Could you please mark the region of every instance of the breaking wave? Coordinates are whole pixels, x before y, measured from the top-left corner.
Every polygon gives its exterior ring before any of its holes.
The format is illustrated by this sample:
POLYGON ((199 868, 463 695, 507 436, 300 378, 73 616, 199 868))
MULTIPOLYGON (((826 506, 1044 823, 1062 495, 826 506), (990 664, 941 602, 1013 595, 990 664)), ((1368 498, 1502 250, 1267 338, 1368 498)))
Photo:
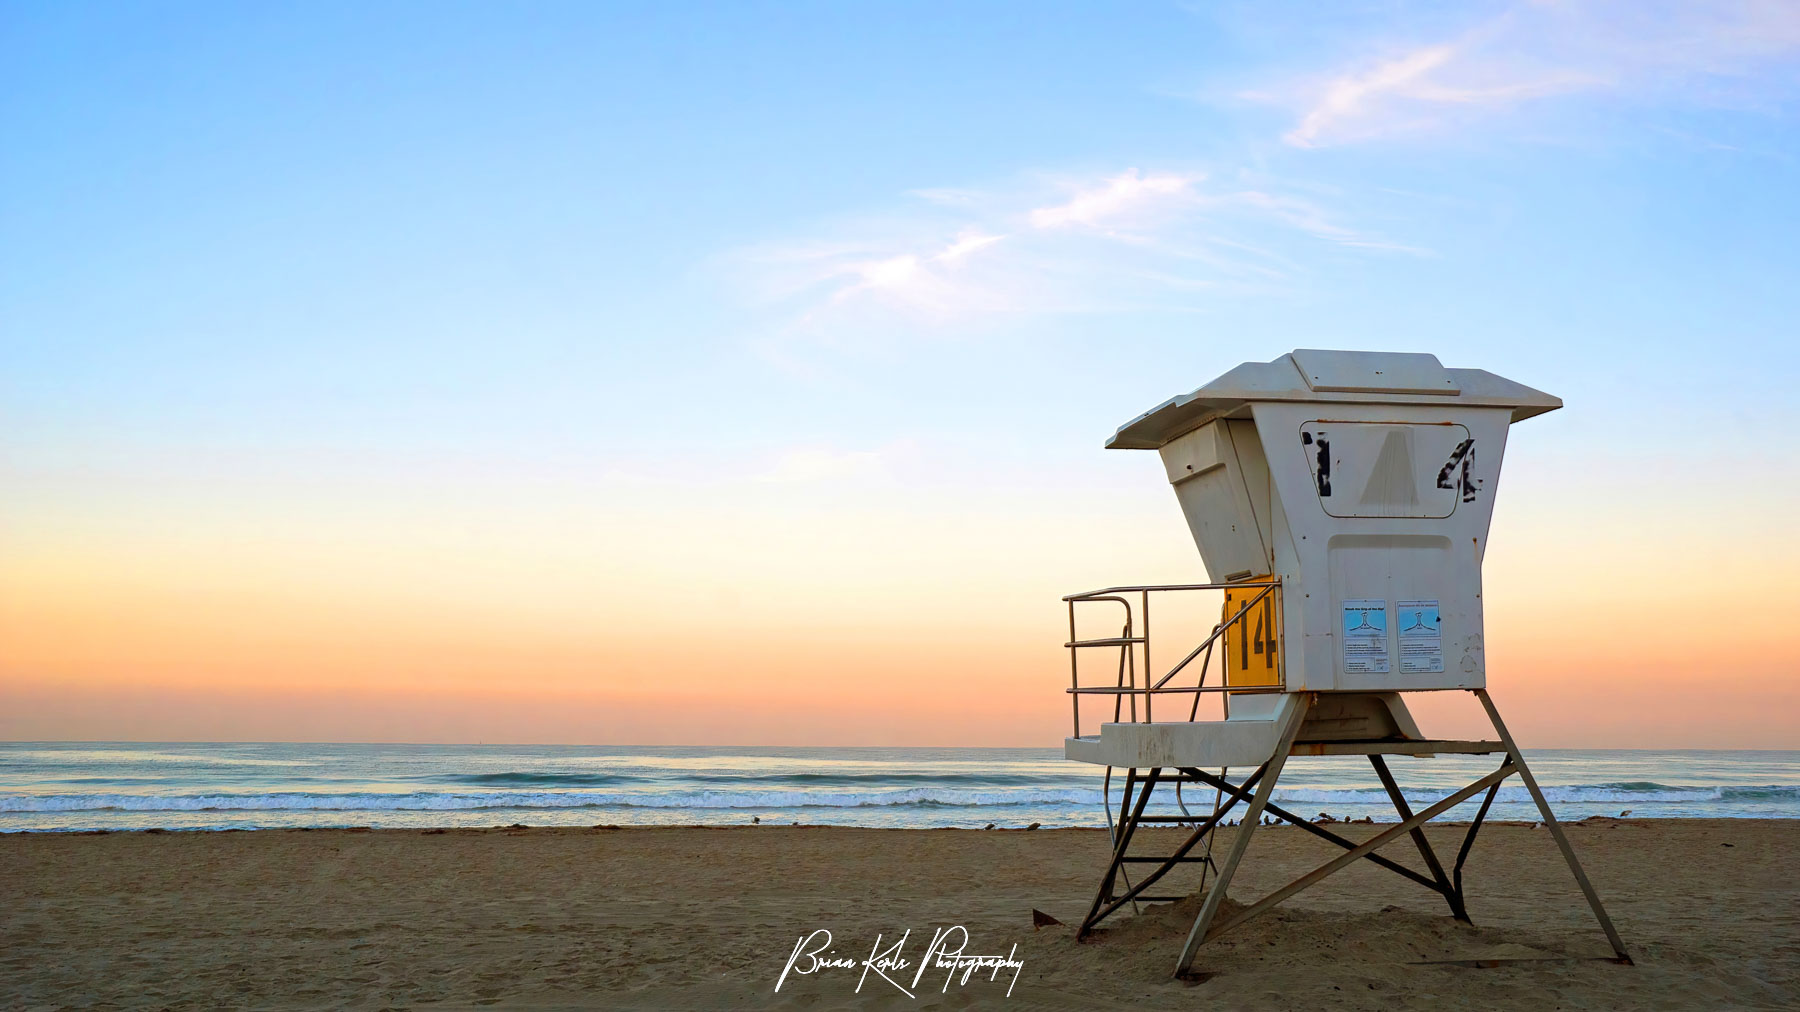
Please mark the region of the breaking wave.
POLYGON ((402 794, 315 794, 293 793, 231 795, 219 794, 178 796, 106 794, 76 795, 0 795, 0 812, 117 811, 437 811, 524 808, 590 808, 749 809, 821 807, 842 808, 905 806, 990 807, 1017 805, 1100 805, 1099 790, 983 791, 914 789, 896 791, 831 793, 795 791, 741 792, 630 793, 569 791, 558 792, 426 793, 402 794))
MULTIPOLYGON (((1021 787, 1036 784, 1054 784, 1066 781, 1066 775, 989 774, 936 772, 904 772, 881 769, 860 773, 771 773, 763 771, 732 773, 682 771, 680 780, 687 783, 813 787, 852 787, 915 783, 951 786, 1021 787)), ((588 772, 500 772, 472 774, 462 773, 440 775, 429 778, 432 783, 484 787, 600 788, 645 783, 644 774, 623 773, 603 774, 588 772)))

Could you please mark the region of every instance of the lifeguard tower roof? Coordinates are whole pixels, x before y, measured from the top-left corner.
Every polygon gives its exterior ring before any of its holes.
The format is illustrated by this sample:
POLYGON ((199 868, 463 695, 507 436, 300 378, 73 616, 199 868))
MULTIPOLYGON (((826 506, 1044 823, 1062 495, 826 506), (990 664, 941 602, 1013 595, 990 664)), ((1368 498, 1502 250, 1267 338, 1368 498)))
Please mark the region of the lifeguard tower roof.
POLYGON ((1299 349, 1266 363, 1244 363, 1189 394, 1170 399, 1119 428, 1105 446, 1117 449, 1155 449, 1214 418, 1246 418, 1250 403, 1287 401, 1437 405, 1467 407, 1511 407, 1513 423, 1562 407, 1562 399, 1483 370, 1445 368, 1433 354, 1299 349))

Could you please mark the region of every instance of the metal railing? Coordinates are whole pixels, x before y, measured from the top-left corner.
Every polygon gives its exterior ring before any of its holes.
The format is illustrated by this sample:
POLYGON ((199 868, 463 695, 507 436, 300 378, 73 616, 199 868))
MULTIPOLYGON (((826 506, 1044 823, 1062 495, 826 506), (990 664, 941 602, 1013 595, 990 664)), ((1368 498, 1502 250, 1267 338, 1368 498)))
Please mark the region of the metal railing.
POLYGON ((1260 604, 1268 600, 1278 615, 1281 607, 1281 581, 1272 578, 1225 583, 1110 587, 1063 597, 1069 608, 1069 641, 1064 645, 1070 651, 1073 722, 1074 737, 1080 737, 1080 702, 1083 695, 1114 696, 1113 722, 1123 721, 1128 702, 1130 721, 1138 723, 1138 698, 1143 697, 1143 722, 1154 722, 1154 698, 1159 695, 1192 694, 1193 701, 1185 720, 1196 720, 1201 697, 1207 692, 1260 693, 1285 691, 1285 649, 1276 654, 1276 681, 1271 684, 1226 684, 1227 661, 1222 650, 1218 651, 1221 672, 1216 684, 1207 685, 1215 649, 1230 628, 1233 638, 1250 635, 1248 615, 1260 604), (1171 668, 1153 679, 1150 627, 1150 594, 1202 591, 1250 592, 1257 591, 1231 614, 1224 614, 1208 635, 1171 668), (1120 635, 1081 640, 1077 632, 1077 605, 1117 603, 1124 611, 1120 635), (1117 648, 1120 652, 1113 685, 1082 686, 1080 679, 1080 658, 1083 650, 1117 648), (1199 659, 1193 684, 1170 685, 1176 677, 1186 671, 1199 659), (1138 674, 1140 654, 1144 676, 1140 686, 1138 674), (1135 613, 1131 596, 1137 597, 1135 613))

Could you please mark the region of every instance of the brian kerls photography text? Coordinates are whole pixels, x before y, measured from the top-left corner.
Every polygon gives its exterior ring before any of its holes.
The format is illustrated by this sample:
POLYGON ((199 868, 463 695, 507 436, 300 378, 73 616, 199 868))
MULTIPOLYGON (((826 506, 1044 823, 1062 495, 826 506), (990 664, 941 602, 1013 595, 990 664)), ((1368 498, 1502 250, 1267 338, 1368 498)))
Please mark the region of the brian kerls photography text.
POLYGON ((923 986, 938 982, 935 973, 927 979, 927 972, 942 971, 941 993, 946 993, 952 984, 962 988, 973 980, 997 983, 1001 971, 1011 971, 1006 982, 1006 996, 1010 996, 1024 962, 1012 957, 1018 948, 1015 942, 1005 955, 969 954, 970 935, 961 925, 935 929, 916 961, 906 954, 912 929, 905 930, 896 940, 878 933, 865 958, 841 955, 833 947, 833 933, 823 927, 798 938, 777 979, 774 990, 780 992, 784 984, 791 985, 792 979, 833 971, 849 971, 857 973, 856 993, 861 993, 865 984, 873 985, 872 976, 914 998, 923 986))

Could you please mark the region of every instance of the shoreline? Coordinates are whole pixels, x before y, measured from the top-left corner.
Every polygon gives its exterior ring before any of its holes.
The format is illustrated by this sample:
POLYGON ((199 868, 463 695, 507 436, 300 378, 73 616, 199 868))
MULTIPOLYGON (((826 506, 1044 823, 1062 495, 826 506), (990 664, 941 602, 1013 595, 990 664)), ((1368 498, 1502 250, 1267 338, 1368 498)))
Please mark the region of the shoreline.
MULTIPOLYGON (((477 833, 520 829, 549 832, 681 830, 766 830, 791 828, 896 832, 1109 832, 1105 826, 1013 826, 993 825, 991 829, 974 826, 891 826, 832 823, 787 822, 771 819, 755 823, 668 823, 646 824, 614 823, 516 823, 385 826, 362 824, 302 826, 177 826, 114 828, 0 828, 0 837, 19 835, 79 836, 187 834, 275 834, 308 832, 393 833, 398 834, 477 833)), ((1743 823, 1800 824, 1800 816, 1732 815, 1706 817, 1639 815, 1624 816, 1590 815, 1574 819, 1558 819, 1563 826, 1621 824, 1743 823)), ((1395 815, 1369 820, 1332 818, 1309 820, 1315 825, 1345 827, 1391 825, 1401 820, 1395 815)), ((1483 827, 1538 828, 1542 820, 1489 819, 1483 821, 1483 827)), ((1429 824, 1434 827, 1468 827, 1469 819, 1438 819, 1429 824)), ((1295 828, 1283 821, 1258 827, 1262 830, 1295 828)))
MULTIPOLYGON (((1107 833, 1105 826, 994 826, 990 829, 967 826, 866 826, 845 824, 767 821, 755 824, 617 824, 569 825, 516 823, 474 826, 460 825, 398 827, 362 825, 239 827, 177 827, 50 829, 0 829, 0 835, 79 836, 191 834, 271 834, 317 832, 410 834, 479 833, 524 830, 537 832, 638 831, 693 831, 805 829, 905 833, 1056 832, 1107 833)), ((1571 820, 1558 820, 1562 826, 1623 824, 1738 823, 1800 823, 1800 816, 1729 816, 1707 817, 1673 816, 1613 816, 1593 815, 1571 820)), ((1373 820, 1311 820, 1314 825, 1345 827, 1393 825, 1401 820, 1397 816, 1373 820)), ((1540 821, 1487 819, 1483 827, 1537 828, 1544 824, 1540 821)), ((1432 820, 1431 827, 1468 827, 1469 820, 1432 820)), ((1284 822, 1260 826, 1259 831, 1295 828, 1284 822)), ((1169 828, 1181 828, 1181 824, 1170 824, 1169 828)), ((1234 822, 1224 828, 1236 828, 1234 822)))
MULTIPOLYGON (((1150 1007, 1189 1007, 1202 998, 1240 1007, 1282 1007, 1306 1002, 1371 1009, 1430 1003, 1453 1008, 1540 1007, 1550 993, 1561 1007, 1791 1006, 1800 996, 1800 890, 1789 864, 1800 848, 1800 820, 1617 818, 1568 824, 1575 848, 1638 963, 1631 968, 1589 960, 1608 952, 1547 832, 1513 823, 1485 826, 1464 871, 1474 928, 1452 921, 1438 896, 1362 861, 1204 948, 1195 966, 1211 976, 1194 986, 1170 979, 1193 900, 1111 919, 1084 945, 1072 939, 1106 864, 1107 834, 1098 829, 895 829, 824 826, 528 827, 10 833, 0 839, 1 996, 6 1004, 185 1004, 269 1007, 461 1005, 731 1008, 811 1004, 912 1008, 924 1003, 895 991, 855 993, 855 974, 833 970, 776 981, 795 943, 825 928, 842 954, 861 960, 878 935, 920 949, 935 928, 964 925, 972 953, 1013 952, 1022 964, 1010 1002, 1026 1009, 1129 1002, 1150 1007), (1531 960, 1488 969, 1441 965, 1443 961, 1531 960), (1033 928, 1034 909, 1064 923, 1033 928)), ((1336 849, 1293 828, 1260 827, 1231 895, 1251 900, 1334 855, 1336 849)), ((999 983, 976 980, 929 996, 958 1008, 1000 1000, 999 983)), ((1440 852, 1461 842, 1461 827, 1435 823, 1427 832, 1440 852)), ((1374 826, 1338 823, 1333 829, 1355 840, 1374 826)), ((1383 853, 1417 865, 1404 839, 1383 853)), ((1144 829, 1149 845, 1180 831, 1144 829)))

